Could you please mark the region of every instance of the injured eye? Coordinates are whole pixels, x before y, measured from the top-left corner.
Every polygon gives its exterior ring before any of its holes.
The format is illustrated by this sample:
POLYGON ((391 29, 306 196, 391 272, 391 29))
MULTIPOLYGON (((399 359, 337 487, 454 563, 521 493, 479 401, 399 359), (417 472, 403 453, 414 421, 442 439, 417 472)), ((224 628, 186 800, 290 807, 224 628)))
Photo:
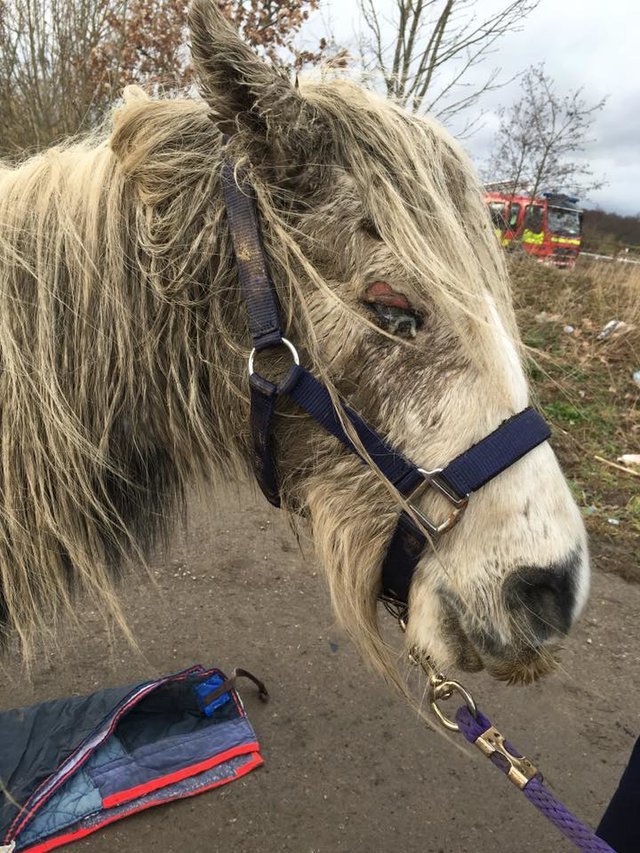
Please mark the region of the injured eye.
POLYGON ((406 338, 415 338, 420 325, 420 318, 415 312, 399 309, 391 306, 387 306, 376 303, 365 303, 366 307, 373 311, 376 316, 376 322, 381 328, 391 334, 406 338))
POLYGON ((392 290, 388 282, 374 282, 367 289, 363 305, 375 314, 375 321, 381 328, 391 334, 405 338, 414 338, 422 323, 422 316, 411 307, 406 297, 398 292, 392 290))

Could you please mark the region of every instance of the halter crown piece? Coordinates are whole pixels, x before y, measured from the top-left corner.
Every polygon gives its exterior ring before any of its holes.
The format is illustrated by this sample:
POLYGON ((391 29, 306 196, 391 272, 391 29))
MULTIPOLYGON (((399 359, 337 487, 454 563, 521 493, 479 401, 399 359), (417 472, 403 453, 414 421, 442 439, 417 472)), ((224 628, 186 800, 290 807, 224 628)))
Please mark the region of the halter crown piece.
MULTIPOLYGON (((386 479, 409 503, 412 514, 401 511, 382 566, 380 598, 401 618, 406 619, 410 584, 429 537, 436 539, 459 522, 470 495, 551 436, 547 424, 535 410, 527 408, 502 423, 498 428, 450 462, 446 467, 428 471, 414 464, 387 442, 346 403, 342 403, 341 415, 350 423, 370 458, 386 479), (410 501, 429 488, 443 495, 452 507, 449 515, 442 521, 427 519, 410 501)), ((278 398, 286 395, 353 453, 361 458, 361 453, 344 429, 331 397, 325 386, 300 364, 296 348, 282 334, 275 291, 270 278, 260 237, 258 217, 253 190, 243 179, 238 185, 233 164, 226 160, 222 170, 222 188, 241 290, 246 305, 253 346, 249 359, 250 421, 254 473, 263 493, 274 506, 280 506, 279 491, 271 444, 273 418, 278 398), (263 350, 283 345, 290 350, 293 363, 281 381, 275 384, 254 371, 254 356, 263 350)))

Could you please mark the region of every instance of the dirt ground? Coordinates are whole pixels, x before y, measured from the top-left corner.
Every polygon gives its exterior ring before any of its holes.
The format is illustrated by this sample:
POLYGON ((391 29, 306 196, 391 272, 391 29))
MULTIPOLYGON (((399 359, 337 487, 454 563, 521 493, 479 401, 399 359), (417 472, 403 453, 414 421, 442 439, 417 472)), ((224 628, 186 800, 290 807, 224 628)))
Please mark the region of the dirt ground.
MULTIPOLYGON (((88 612, 80 630, 67 633, 60 650, 42 657, 28 682, 17 666, 4 671, 0 692, 0 707, 13 707, 57 696, 142 679, 200 662, 229 670, 240 664, 262 677, 271 689, 271 703, 262 706, 250 686, 241 691, 260 742, 266 765, 233 784, 197 797, 143 812, 76 844, 77 851, 141 853, 155 848, 166 853, 210 853, 221 850, 249 853, 349 851, 353 853, 470 853, 563 851, 571 849, 485 759, 434 734, 360 662, 332 618, 324 581, 308 550, 302 555, 283 518, 247 489, 218 500, 194 499, 188 524, 177 531, 168 553, 153 565, 157 588, 139 579, 125 587, 126 610, 141 649, 134 653, 120 637, 109 635, 97 614, 88 612)), ((537 686, 515 688, 495 684, 482 674, 462 679, 473 689, 482 709, 542 770, 557 795, 582 818, 594 825, 613 791, 640 728, 638 666, 640 662, 640 587, 596 570, 589 607, 566 644, 562 671, 537 686)))

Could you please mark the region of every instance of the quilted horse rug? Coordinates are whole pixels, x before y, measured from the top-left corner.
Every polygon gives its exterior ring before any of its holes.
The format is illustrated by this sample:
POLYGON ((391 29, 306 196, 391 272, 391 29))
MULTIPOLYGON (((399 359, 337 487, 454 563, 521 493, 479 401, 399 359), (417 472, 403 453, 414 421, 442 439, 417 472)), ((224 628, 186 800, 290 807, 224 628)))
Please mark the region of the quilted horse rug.
MULTIPOLYGON (((221 671, 198 665, 180 672, 137 684, 100 690, 87 696, 66 697, 23 708, 0 711, 0 853, 15 851, 42 853, 79 838, 132 813, 179 798, 188 797, 238 778, 262 763, 258 742, 234 686, 235 674, 228 680, 221 671)), ((268 694, 255 678, 264 699, 268 694)))

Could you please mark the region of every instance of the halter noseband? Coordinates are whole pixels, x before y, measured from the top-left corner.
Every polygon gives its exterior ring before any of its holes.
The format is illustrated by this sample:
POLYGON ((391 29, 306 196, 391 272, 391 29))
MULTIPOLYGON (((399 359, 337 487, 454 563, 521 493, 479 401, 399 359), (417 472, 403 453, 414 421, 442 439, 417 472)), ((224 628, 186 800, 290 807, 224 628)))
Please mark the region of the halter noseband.
MULTIPOLYGON (((445 468, 428 471, 415 465, 388 443, 347 404, 341 403, 341 416, 350 423, 369 457, 389 483, 407 500, 418 523, 405 511, 401 511, 382 566, 380 599, 406 619, 410 583, 429 536, 435 539, 449 530, 459 521, 470 495, 551 436, 548 426, 535 410, 527 408, 502 423, 498 428, 450 462, 445 468), (434 521, 426 517, 412 502, 428 488, 440 493, 450 503, 451 509, 445 520, 434 521)), ((222 170, 222 188, 242 294, 246 305, 253 348, 249 357, 250 421, 254 473, 263 493, 274 506, 280 506, 279 491, 271 444, 273 418, 278 397, 288 396, 349 450, 363 460, 362 455, 345 430, 327 388, 301 365, 294 345, 282 335, 275 292, 269 276, 260 237, 258 217, 252 188, 244 182, 238 186, 232 162, 226 161, 222 170), (254 357, 258 352, 281 345, 289 349, 293 362, 282 380, 276 384, 254 372, 254 357)))

